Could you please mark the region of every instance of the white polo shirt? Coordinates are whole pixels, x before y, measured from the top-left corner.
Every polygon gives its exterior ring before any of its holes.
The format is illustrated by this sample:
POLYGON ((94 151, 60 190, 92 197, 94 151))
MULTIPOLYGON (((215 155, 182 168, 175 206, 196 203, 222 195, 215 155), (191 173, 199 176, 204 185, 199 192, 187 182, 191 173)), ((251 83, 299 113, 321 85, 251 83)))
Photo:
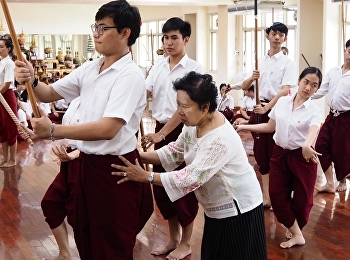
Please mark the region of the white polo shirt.
POLYGON ((241 107, 246 109, 246 111, 253 111, 254 109, 255 104, 256 106, 256 100, 257 99, 253 98, 247 96, 244 96, 241 102, 241 107))
POLYGON ((299 107, 293 110, 293 101, 296 94, 290 96, 284 96, 279 99, 269 114, 269 117, 276 122, 276 126, 275 133, 273 137, 275 143, 284 149, 292 150, 296 149, 301 148, 305 141, 307 137, 310 126, 315 125, 319 127, 324 120, 321 109, 315 104, 313 102, 310 98, 306 101, 299 107))
POLYGON ((228 94, 226 94, 224 100, 220 94, 218 95, 220 95, 217 99, 217 106, 218 111, 224 111, 227 105, 230 109, 234 109, 234 101, 233 97, 228 94))
POLYGON ((9 82, 11 83, 9 87, 9 89, 15 89, 14 82, 14 73, 15 65, 11 58, 8 55, 6 58, 0 61, 0 85, 2 85, 7 82, 9 82))
POLYGON ((333 68, 328 72, 324 78, 320 87, 316 93, 312 97, 312 99, 316 99, 320 98, 329 93, 329 97, 328 104, 330 108, 340 111, 350 111, 350 71, 348 71, 344 74, 342 74, 342 66, 338 66, 333 68))
MULTIPOLYGON (((260 77, 258 82, 259 86, 259 92, 260 100, 270 100, 274 98, 280 91, 284 85, 288 85, 292 88, 297 86, 297 79, 298 77, 295 63, 280 51, 280 52, 271 57, 267 55, 259 59, 259 64, 258 69, 260 72, 260 77)), ((250 77, 255 69, 255 64, 251 69, 246 75, 246 79, 250 77)), ((255 81, 252 82, 255 84, 255 81)))
POLYGON ((195 71, 199 73, 204 73, 204 68, 199 63, 191 59, 186 54, 175 67, 170 71, 169 62, 169 56, 162 62, 157 63, 152 67, 146 80, 146 89, 152 93, 152 116, 158 121, 163 124, 167 123, 176 111, 177 109, 176 92, 173 88, 173 83, 176 79, 181 78, 186 74, 191 71, 195 71))
POLYGON ((80 120, 83 123, 98 121, 104 117, 111 118, 120 118, 126 122, 115 137, 110 140, 86 141, 78 142, 78 149, 84 153, 104 155, 104 154, 121 155, 132 151, 136 149, 137 141, 135 134, 139 128, 139 125, 143 111, 146 105, 146 94, 144 76, 141 70, 132 59, 130 52, 99 74, 100 68, 104 62, 104 58, 98 59, 86 63, 71 72, 70 74, 56 82, 52 85, 56 92, 69 102, 80 95, 81 99, 80 120))

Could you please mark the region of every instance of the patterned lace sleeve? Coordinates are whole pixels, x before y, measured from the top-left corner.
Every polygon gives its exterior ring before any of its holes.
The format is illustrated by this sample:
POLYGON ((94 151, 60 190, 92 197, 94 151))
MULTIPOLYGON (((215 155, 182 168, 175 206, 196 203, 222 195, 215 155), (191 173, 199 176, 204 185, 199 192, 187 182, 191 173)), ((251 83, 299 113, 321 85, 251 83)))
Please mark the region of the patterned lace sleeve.
POLYGON ((180 165, 181 165, 184 160, 184 147, 183 134, 181 133, 177 140, 174 142, 172 142, 165 146, 157 150, 156 151, 160 159, 163 168, 167 171, 171 171, 178 167, 180 165))
POLYGON ((220 137, 215 138, 209 137, 202 141, 199 146, 192 147, 190 152, 195 152, 194 160, 184 168, 180 170, 167 173, 161 175, 161 180, 164 187, 171 200, 174 201, 197 189, 208 181, 212 177, 219 172, 222 167, 229 161, 229 151, 227 145, 222 141, 220 137))

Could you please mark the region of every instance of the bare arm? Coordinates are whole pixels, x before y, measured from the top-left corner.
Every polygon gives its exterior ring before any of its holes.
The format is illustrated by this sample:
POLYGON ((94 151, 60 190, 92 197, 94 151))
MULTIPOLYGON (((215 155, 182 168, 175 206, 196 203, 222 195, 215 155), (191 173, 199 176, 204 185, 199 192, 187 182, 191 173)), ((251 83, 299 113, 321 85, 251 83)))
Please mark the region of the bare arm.
POLYGON ((5 82, 0 88, 0 93, 3 94, 8 90, 11 84, 10 82, 5 82))
MULTIPOLYGON (((125 122, 119 118, 106 118, 106 117, 97 121, 85 123, 74 125, 55 125, 53 129, 53 137, 56 139, 60 139, 67 138, 71 139, 88 141, 101 140, 109 140, 113 138, 118 133, 125 122)), ((35 134, 38 138, 45 139, 50 137, 50 132, 51 122, 49 118, 43 114, 41 110, 42 115, 41 118, 32 118, 31 121, 35 134)))
POLYGON ((243 118, 247 120, 249 119, 249 117, 246 111, 246 108, 244 108, 240 107, 240 112, 243 118))
POLYGON ((302 147, 302 153, 305 160, 308 161, 311 159, 312 161, 317 162, 317 156, 322 154, 315 151, 313 147, 316 141, 319 131, 319 127, 315 125, 313 125, 309 127, 309 129, 307 137, 302 147))
POLYGON ((264 114, 268 111, 274 107, 280 97, 288 95, 290 87, 289 85, 286 85, 282 87, 282 88, 272 100, 264 106, 263 106, 260 104, 255 106, 254 108, 254 112, 257 114, 264 114))
POLYGON ((176 128, 181 122, 179 115, 177 112, 175 112, 168 122, 167 122, 161 130, 157 133, 148 134, 143 137, 141 141, 141 146, 146 148, 148 149, 152 144, 157 143, 163 140, 163 136, 164 134, 164 138, 176 128))
POLYGON ((160 165, 161 163, 161 162, 158 155, 155 151, 150 151, 148 152, 140 152, 141 160, 142 158, 143 163, 150 164, 160 165))
POLYGON ((259 79, 260 75, 260 74, 259 70, 254 70, 252 76, 246 79, 242 82, 242 88, 243 90, 248 89, 250 88, 253 83, 256 79, 259 79))
POLYGON ((274 131, 276 126, 276 124, 274 120, 272 119, 268 119, 270 120, 266 123, 257 124, 253 125, 238 125, 236 131, 238 132, 242 130, 247 130, 253 132, 266 133, 270 133, 274 131))

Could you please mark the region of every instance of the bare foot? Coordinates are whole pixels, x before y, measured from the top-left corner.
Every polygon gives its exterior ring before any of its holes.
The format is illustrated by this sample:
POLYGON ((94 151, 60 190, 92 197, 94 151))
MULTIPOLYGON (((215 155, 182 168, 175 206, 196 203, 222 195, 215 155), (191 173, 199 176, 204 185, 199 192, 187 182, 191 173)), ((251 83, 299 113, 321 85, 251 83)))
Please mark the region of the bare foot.
POLYGON ((347 190, 346 179, 344 178, 345 179, 341 180, 335 190, 339 192, 345 191, 347 190))
POLYGON ((163 245, 158 247, 151 252, 152 255, 159 255, 166 254, 174 250, 175 248, 176 250, 176 245, 174 244, 170 244, 170 241, 167 245, 163 245))
POLYGON ((331 193, 335 193, 335 189, 333 185, 329 184, 325 184, 324 186, 319 187, 315 187, 316 190, 320 193, 324 192, 331 193))
POLYGON ((271 205, 269 209, 271 211, 273 211, 273 207, 271 205))
POLYGON ((287 239, 291 239, 292 238, 292 234, 287 227, 286 230, 285 235, 287 239))
POLYGON ((5 168, 7 168, 12 167, 16 165, 16 162, 11 160, 12 161, 8 161, 1 165, 0 166, 0 167, 5 168))
POLYGON ((0 162, 0 167, 2 167, 2 165, 3 165, 8 161, 2 158, 0 162))
POLYGON ((187 256, 192 253, 191 246, 186 245, 184 244, 180 244, 179 246, 166 257, 166 259, 173 260, 178 260, 183 259, 187 256))
POLYGON ((289 248, 296 245, 303 245, 305 244, 305 240, 303 236, 297 236, 293 237, 289 240, 285 242, 282 242, 280 245, 280 247, 285 248, 289 248))

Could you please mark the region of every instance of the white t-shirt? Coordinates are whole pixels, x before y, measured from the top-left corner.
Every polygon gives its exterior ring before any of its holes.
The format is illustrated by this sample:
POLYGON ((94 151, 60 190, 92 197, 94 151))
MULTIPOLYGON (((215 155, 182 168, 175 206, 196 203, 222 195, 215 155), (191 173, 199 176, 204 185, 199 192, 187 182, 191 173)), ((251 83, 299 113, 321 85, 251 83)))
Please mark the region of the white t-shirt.
POLYGON ((255 104, 256 106, 256 100, 257 99, 253 98, 247 96, 244 96, 241 102, 241 107, 246 109, 246 111, 253 111, 254 109, 255 104))
POLYGON ((186 74, 191 71, 195 71, 199 73, 204 73, 204 68, 199 63, 189 58, 186 54, 174 68, 170 72, 169 61, 169 56, 163 62, 157 63, 152 67, 146 80, 146 89, 152 93, 152 115, 155 119, 161 123, 167 123, 169 119, 173 116, 177 109, 176 92, 173 88, 173 83, 176 79, 181 78, 186 74))
MULTIPOLYGON (((72 101, 71 102, 62 119, 62 125, 75 125, 79 123, 80 121, 80 96, 72 101)), ((67 144, 70 148, 74 149, 77 148, 77 140, 67 139, 67 144)))
POLYGON ((329 97, 328 104, 330 108, 340 111, 350 111, 350 71, 348 71, 344 74, 342 74, 342 67, 338 66, 333 68, 328 72, 324 78, 320 87, 317 91, 312 97, 312 99, 316 99, 320 98, 329 93, 329 97))
POLYGON ((315 125, 320 127, 324 120, 321 109, 311 100, 311 98, 306 101, 299 107, 293 110, 293 101, 296 94, 290 96, 285 96, 280 98, 269 114, 269 117, 276 122, 276 126, 275 133, 273 137, 275 143, 284 149, 294 150, 302 147, 307 137, 310 126, 315 125))
MULTIPOLYGON (((292 88, 297 86, 297 79, 298 77, 295 63, 280 51, 280 52, 271 57, 267 55, 259 59, 259 64, 258 68, 260 72, 260 77, 258 82, 259 86, 259 92, 260 100, 271 100, 277 95, 284 85, 288 85, 292 88)), ((247 72, 246 78, 250 77, 255 69, 254 65, 248 73, 247 72)), ((252 82, 255 84, 255 81, 252 82)))
POLYGON ((11 58, 8 55, 6 58, 0 61, 0 85, 3 85, 4 83, 9 82, 11 83, 9 89, 13 89, 15 88, 14 83, 14 73, 15 65, 11 58))
POLYGON ((222 96, 218 97, 217 102, 217 107, 218 105, 217 109, 220 111, 224 111, 227 105, 230 109, 234 109, 234 101, 233 97, 228 94, 226 94, 224 99, 223 100, 222 96))
POLYGON ((224 218, 238 215, 238 211, 234 202, 235 200, 241 213, 248 212, 263 203, 261 189, 254 170, 249 162, 240 137, 229 122, 226 119, 224 124, 208 133, 201 138, 197 138, 196 131, 196 127, 189 127, 185 126, 177 140, 157 150, 156 151, 166 172, 160 175, 162 183, 170 199, 174 201, 193 191, 200 203, 203 207, 206 215, 212 218, 224 218), (185 160, 186 167, 177 171, 172 171, 185 160))
POLYGON ((120 118, 126 122, 115 137, 110 140, 86 141, 82 141, 78 142, 78 149, 83 152, 89 154, 105 154, 120 155, 128 153, 136 149, 137 140, 135 135, 139 128, 139 125, 143 111, 146 105, 146 95, 144 75, 141 70, 132 59, 131 54, 129 53, 99 74, 100 68, 104 62, 104 58, 94 60, 86 63, 71 72, 70 74, 56 82, 52 85, 56 92, 69 102, 80 95, 81 99, 80 122, 83 123, 98 121, 104 117, 113 118, 120 118))
POLYGON ((18 109, 17 114, 18 114, 18 118, 19 122, 25 124, 23 125, 28 126, 26 115, 26 114, 22 109, 18 109))

